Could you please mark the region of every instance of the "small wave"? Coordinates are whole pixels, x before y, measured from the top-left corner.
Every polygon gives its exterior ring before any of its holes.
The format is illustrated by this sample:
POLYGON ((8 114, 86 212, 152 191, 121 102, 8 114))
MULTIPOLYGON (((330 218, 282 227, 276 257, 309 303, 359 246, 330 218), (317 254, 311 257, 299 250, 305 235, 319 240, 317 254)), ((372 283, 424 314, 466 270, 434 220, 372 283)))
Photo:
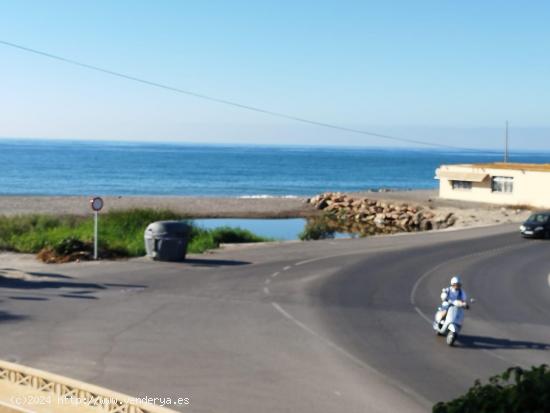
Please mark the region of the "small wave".
POLYGON ((298 196, 294 195, 283 195, 279 196, 275 195, 260 194, 256 195, 246 195, 240 196, 237 198, 244 199, 262 199, 279 198, 294 199, 299 198, 298 196))

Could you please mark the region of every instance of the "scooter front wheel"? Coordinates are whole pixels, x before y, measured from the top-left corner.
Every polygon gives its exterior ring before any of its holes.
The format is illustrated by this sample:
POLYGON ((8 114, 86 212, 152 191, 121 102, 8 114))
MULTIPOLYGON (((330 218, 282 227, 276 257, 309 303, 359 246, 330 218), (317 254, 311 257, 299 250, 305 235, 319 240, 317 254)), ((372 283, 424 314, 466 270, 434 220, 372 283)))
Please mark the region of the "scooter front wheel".
POLYGON ((442 324, 441 324, 436 321, 434 321, 433 324, 433 329, 436 335, 438 336, 442 336, 445 335, 441 333, 440 330, 442 326, 442 324))

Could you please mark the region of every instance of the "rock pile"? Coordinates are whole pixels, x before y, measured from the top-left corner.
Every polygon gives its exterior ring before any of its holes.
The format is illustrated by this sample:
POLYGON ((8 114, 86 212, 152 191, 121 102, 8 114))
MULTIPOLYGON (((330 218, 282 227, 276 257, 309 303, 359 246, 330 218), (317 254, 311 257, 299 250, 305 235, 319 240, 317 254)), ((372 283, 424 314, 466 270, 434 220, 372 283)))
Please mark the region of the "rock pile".
POLYGON ((423 231, 450 227, 456 223, 456 218, 453 213, 448 213, 443 216, 437 216, 434 212, 419 205, 399 204, 372 199, 364 198, 357 199, 341 193, 325 193, 306 200, 310 204, 349 226, 360 224, 367 228, 366 233, 387 233, 405 231, 423 231))

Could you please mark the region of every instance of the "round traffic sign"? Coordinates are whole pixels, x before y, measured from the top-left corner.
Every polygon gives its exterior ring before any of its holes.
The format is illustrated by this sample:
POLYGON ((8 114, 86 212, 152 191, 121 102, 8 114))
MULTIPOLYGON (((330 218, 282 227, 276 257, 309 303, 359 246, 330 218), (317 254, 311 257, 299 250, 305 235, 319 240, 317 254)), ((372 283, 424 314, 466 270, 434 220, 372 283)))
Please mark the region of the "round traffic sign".
POLYGON ((99 211, 103 208, 104 204, 103 199, 99 197, 95 197, 91 199, 90 198, 90 202, 91 208, 95 211, 99 211))

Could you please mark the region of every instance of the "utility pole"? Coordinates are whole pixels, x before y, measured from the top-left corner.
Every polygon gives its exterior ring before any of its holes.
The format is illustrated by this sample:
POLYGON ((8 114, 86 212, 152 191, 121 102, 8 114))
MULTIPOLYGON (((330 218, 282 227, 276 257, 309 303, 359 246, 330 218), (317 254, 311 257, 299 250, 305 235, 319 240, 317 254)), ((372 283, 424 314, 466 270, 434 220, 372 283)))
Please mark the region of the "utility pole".
POLYGON ((509 123, 507 119, 506 123, 505 138, 505 145, 504 162, 507 163, 509 159, 509 123))

